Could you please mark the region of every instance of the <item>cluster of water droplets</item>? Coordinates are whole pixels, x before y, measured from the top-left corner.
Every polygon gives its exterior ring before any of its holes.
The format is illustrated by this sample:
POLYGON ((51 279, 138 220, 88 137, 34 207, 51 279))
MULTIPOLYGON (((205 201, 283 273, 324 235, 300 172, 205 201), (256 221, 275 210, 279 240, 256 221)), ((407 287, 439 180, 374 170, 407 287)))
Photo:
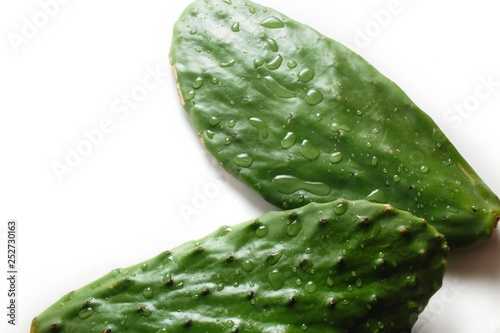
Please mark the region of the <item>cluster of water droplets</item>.
MULTIPOLYGON (((301 97, 311 106, 319 104, 323 101, 324 97, 321 92, 313 87, 305 88, 303 93, 295 89, 286 87, 273 73, 286 65, 296 77, 296 82, 305 86, 313 82, 316 74, 314 69, 306 67, 301 68, 294 59, 285 59, 276 37, 268 36, 263 41, 270 54, 260 58, 256 57, 251 65, 257 69, 263 68, 268 70, 261 77, 259 73, 258 78, 263 80, 264 85, 280 98, 287 99, 301 97)), ((384 174, 388 174, 384 181, 388 187, 414 178, 418 180, 419 174, 426 175, 436 171, 426 164, 422 152, 418 150, 409 153, 412 168, 406 173, 399 170, 390 170, 382 166, 387 156, 368 155, 367 165, 362 159, 357 161, 351 156, 342 151, 334 151, 329 153, 329 161, 333 165, 345 162, 346 167, 342 168, 342 172, 349 169, 360 170, 367 166, 377 167, 383 169, 384 174)), ((276 189, 283 194, 290 194, 301 191, 305 191, 317 195, 328 195, 332 190, 327 184, 300 179, 291 175, 280 175, 274 178, 273 183, 276 189)), ((298 144, 301 156, 307 160, 316 161, 322 153, 311 140, 298 138, 294 132, 287 132, 283 137, 280 144, 282 149, 289 149, 298 144)), ((269 16, 260 21, 260 26, 269 31, 279 30, 286 27, 286 22, 276 16, 269 16)), ((265 140, 269 135, 269 130, 265 122, 261 118, 253 117, 248 120, 249 124, 255 128, 259 137, 265 140)), ((233 162, 241 168, 250 168, 254 162, 252 154, 245 152, 235 156, 233 162)), ((386 194, 382 185, 365 194, 367 199, 376 202, 386 202, 386 194)), ((439 129, 434 129, 432 133, 432 144, 435 150, 439 150, 448 140, 439 129)), ((205 80, 201 76, 192 81, 192 89, 185 95, 185 100, 192 100, 196 95, 196 91, 204 86, 205 80)), ((332 123, 330 127, 331 131, 340 135, 351 132, 352 128, 344 123, 332 123)), ((229 28, 233 34, 248 33, 244 24, 237 21, 230 22, 229 28)), ((424 191, 422 187, 419 191, 414 191, 417 209, 423 209, 427 201, 421 200, 424 191)), ((220 63, 220 68, 228 68, 236 65, 236 61, 232 59, 226 59, 220 63)), ((351 111, 361 117, 365 114, 365 109, 351 111)), ((366 147, 370 148, 377 142, 367 139, 366 147)), ((248 3, 247 8, 252 15, 256 13, 252 5, 248 3)), ((215 131, 207 130, 207 137, 213 138, 215 131)), ((456 207, 448 207, 450 214, 456 214, 456 207)), ((376 135, 381 132, 380 128, 374 128, 372 133, 376 135)), ((232 143, 232 138, 226 138, 224 144, 228 145, 232 143)), ((442 163, 447 166, 453 164, 452 160, 447 160, 442 163)), ((221 85, 216 78, 212 78, 212 84, 221 85)), ((316 118, 321 121, 322 117, 319 112, 316 118)), ((190 34, 196 35, 196 31, 191 29, 190 34)), ((411 188, 415 184, 406 184, 411 188)), ((341 83, 337 83, 338 87, 342 87, 341 83)), ((397 109, 393 112, 401 112, 397 109)))
MULTIPOLYGON (((287 281, 285 273, 279 268, 274 267, 284 255, 283 251, 279 250, 270 254, 267 261, 270 267, 270 270, 267 277, 270 285, 274 290, 278 290, 282 289, 287 281)), ((302 287, 305 294, 313 294, 318 291, 320 284, 325 284, 330 288, 334 287, 334 281, 332 275, 334 271, 330 271, 330 274, 323 283, 319 283, 315 279, 310 278, 305 281, 299 278, 295 279, 295 285, 298 287, 302 287)), ((286 234, 290 237, 299 237, 303 228, 303 226, 297 215, 292 214, 286 225, 286 234)), ((339 202, 333 209, 336 216, 342 216, 348 211, 349 207, 348 202, 339 202)), ((269 228, 265 225, 259 225, 255 232, 258 238, 263 238, 268 236, 269 228)), ((243 267, 246 272, 250 272, 254 268, 254 264, 251 261, 247 260, 243 262, 243 267)), ((299 266, 293 267, 292 271, 296 273, 300 266, 302 270, 309 266, 309 262, 306 258, 299 266)), ((315 250, 309 246, 303 250, 305 254, 312 254, 315 250)), ((355 283, 356 288, 361 288, 363 284, 361 279, 359 277, 355 283)), ((308 270, 312 278, 315 274, 314 269, 308 270)), ((348 286, 347 291, 353 291, 352 286, 348 286)), ((353 271, 354 278, 356 274, 353 271)))

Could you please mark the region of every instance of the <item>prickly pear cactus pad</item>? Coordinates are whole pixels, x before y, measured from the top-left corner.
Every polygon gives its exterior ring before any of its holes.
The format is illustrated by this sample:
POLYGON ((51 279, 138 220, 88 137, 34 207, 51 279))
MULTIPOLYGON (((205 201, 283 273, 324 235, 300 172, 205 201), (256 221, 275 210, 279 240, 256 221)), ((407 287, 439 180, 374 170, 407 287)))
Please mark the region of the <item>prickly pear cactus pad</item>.
POLYGON ((429 116, 417 107, 401 89, 359 56, 340 44, 272 9, 244 0, 198 0, 185 10, 175 27, 170 56, 178 87, 181 103, 205 147, 227 171, 257 191, 268 201, 282 209, 299 207, 310 202, 328 202, 338 198, 367 199, 375 202, 388 203, 426 219, 444 235, 452 249, 464 249, 480 244, 491 236, 500 214, 499 198, 488 188, 429 116))
POLYGON ((59 332, 64 333, 99 332, 113 333, 200 332, 349 332, 353 333, 374 332, 409 332, 430 298, 441 287, 448 250, 444 237, 422 219, 387 205, 367 202, 341 200, 325 204, 313 203, 292 211, 269 212, 258 219, 230 227, 223 227, 202 239, 184 244, 147 261, 125 269, 118 269, 83 288, 70 293, 33 320, 31 333, 59 332))

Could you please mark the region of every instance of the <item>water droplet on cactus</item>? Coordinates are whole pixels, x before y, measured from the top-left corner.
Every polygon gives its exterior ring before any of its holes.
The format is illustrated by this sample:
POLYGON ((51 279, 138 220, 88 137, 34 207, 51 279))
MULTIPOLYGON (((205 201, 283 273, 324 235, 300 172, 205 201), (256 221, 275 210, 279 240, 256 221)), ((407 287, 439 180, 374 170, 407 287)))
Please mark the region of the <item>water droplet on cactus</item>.
POLYGON ((221 229, 221 236, 225 236, 229 234, 232 230, 232 228, 228 226, 223 226, 221 229))
POLYGON ((460 209, 456 207, 451 206, 447 206, 446 208, 449 212, 457 214, 460 212, 460 209))
POLYGON ((314 78, 315 73, 313 69, 307 68, 305 69, 303 69, 298 75, 298 79, 303 82, 306 83, 310 81, 314 78))
POLYGON ((279 47, 276 41, 277 40, 275 40, 271 38, 272 39, 268 39, 268 43, 270 48, 273 52, 277 52, 279 51, 279 47))
POLYGON ((221 63, 220 66, 220 67, 225 68, 230 67, 234 65, 235 65, 236 61, 233 59, 230 60, 226 62, 221 63))
POLYGON ((303 156, 309 160, 316 160, 320 155, 320 150, 313 144, 308 140, 303 140, 302 145, 301 143, 300 151, 303 156))
POLYGON ((394 177, 393 178, 396 183, 399 183, 401 181, 401 177, 398 175, 394 175, 394 177))
POLYGON ((261 137, 265 139, 268 137, 268 131, 266 123, 262 121, 262 120, 258 118, 253 117, 249 119, 249 123, 258 130, 261 137))
POLYGON ((311 294, 315 293, 318 289, 316 282, 310 281, 305 285, 304 289, 306 293, 311 294))
POLYGON ((146 271, 148 269, 148 265, 149 264, 145 263, 141 265, 140 268, 142 271, 146 271))
POLYGON ((214 116, 212 116, 209 120, 210 125, 213 126, 218 126, 216 125, 220 124, 220 119, 218 117, 214 116))
POLYGON ((337 133, 338 132, 351 132, 352 130, 349 126, 345 125, 342 125, 337 123, 333 123, 330 128, 331 130, 332 131, 337 133))
POLYGON ((377 189, 373 191, 365 198, 369 201, 380 203, 386 203, 386 199, 384 193, 379 189, 377 189))
POLYGON ((296 192, 302 190, 309 192, 316 195, 323 196, 327 195, 332 191, 329 185, 319 182, 312 182, 304 181, 292 176, 286 175, 281 175, 273 178, 273 184, 278 191, 284 194, 291 194, 296 192))
POLYGON ((91 307, 87 307, 83 309, 78 313, 78 317, 81 319, 87 319, 91 317, 94 313, 94 311, 91 307))
POLYGON ((189 101, 195 98, 196 94, 194 91, 190 91, 186 94, 185 99, 187 101, 189 101))
POLYGON ((308 326, 306 324, 302 324, 301 327, 301 329, 305 331, 308 330, 308 326))
POLYGON ((274 290, 278 290, 282 288, 284 284, 285 280, 284 274, 282 273, 277 269, 275 269, 268 274, 268 279, 271 285, 274 290))
POLYGON ((190 33, 190 35, 194 35, 193 36, 197 34, 197 31, 195 30, 191 30, 190 33))
POLYGON ((200 77, 198 77, 198 78, 194 80, 192 84, 193 88, 198 89, 204 84, 204 79, 200 77))
POLYGON ((244 271, 249 272, 253 270, 254 266, 253 262, 249 260, 246 260, 244 261, 242 266, 244 271))
POLYGON ((306 101, 309 105, 313 106, 318 104, 322 102, 324 97, 322 93, 314 89, 311 89, 307 92, 306 97, 306 101))
POLYGON ((335 152, 330 155, 330 162, 336 164, 341 162, 343 158, 343 154, 340 152, 335 152))
POLYGON ((378 328, 382 329, 386 326, 381 322, 378 322, 377 324, 378 328))
POLYGON ((253 163, 253 159, 250 155, 246 153, 244 153, 237 155, 234 159, 235 164, 237 164, 237 165, 245 168, 250 167, 253 163))
POLYGON ((225 326, 229 328, 235 327, 234 326, 234 321, 232 320, 228 320, 225 322, 225 326))
POLYGON ((231 27, 231 30, 234 32, 239 32, 240 30, 240 24, 239 22, 235 22, 231 27))
POLYGON ((339 216, 345 214, 347 212, 348 208, 348 204, 344 202, 340 203, 339 203, 334 210, 334 213, 339 216))
POLYGON ((293 237, 298 235, 302 229, 302 224, 298 221, 293 221, 287 228, 287 232, 289 236, 293 237))
POLYGON ((356 282, 356 286, 359 288, 361 288, 363 285, 362 279, 358 279, 356 282))
POLYGON ((154 294, 154 292, 152 288, 150 287, 146 287, 143 291, 143 296, 148 299, 152 298, 154 294))
POLYGON ((327 284, 329 287, 333 287, 334 286, 334 282, 332 278, 330 277, 328 277, 327 280, 327 284))
POLYGON ((298 64, 296 63, 298 62, 293 61, 289 61, 287 64, 287 66, 291 69, 292 69, 296 68, 298 64))
POLYGON ((256 12, 255 8, 251 7, 249 9, 250 14, 255 14, 256 12))
POLYGON ((264 65, 264 61, 261 59, 256 59, 253 61, 254 67, 258 68, 264 65))
POLYGON ((271 70, 275 70, 279 68, 282 64, 283 60, 283 57, 279 54, 278 54, 267 64, 267 68, 271 70))
POLYGON ((278 97, 283 98, 291 98, 296 97, 296 96, 295 92, 289 90, 281 85, 275 80, 271 77, 269 76, 265 76, 266 84, 278 97))
POLYGON ((287 149, 290 148, 295 145, 296 139, 296 135, 292 132, 288 132, 282 140, 281 142, 281 146, 283 149, 287 149))
POLYGON ((268 261, 270 265, 274 265, 280 260, 283 255, 284 254, 280 251, 272 253, 269 257, 268 260, 268 261))
POLYGON ((429 167, 425 165, 423 165, 420 167, 420 171, 423 173, 428 173, 429 171, 429 167))
POLYGON ((375 155, 374 157, 373 155, 371 163, 374 167, 375 166, 378 164, 378 159, 375 155))
POLYGON ((284 23, 279 19, 276 17, 272 16, 265 19, 261 22, 261 26, 272 29, 284 28, 284 23))
POLYGON ((269 231, 269 230, 267 226, 263 225, 264 226, 259 226, 259 227, 256 231, 256 235, 260 238, 266 237, 269 231))

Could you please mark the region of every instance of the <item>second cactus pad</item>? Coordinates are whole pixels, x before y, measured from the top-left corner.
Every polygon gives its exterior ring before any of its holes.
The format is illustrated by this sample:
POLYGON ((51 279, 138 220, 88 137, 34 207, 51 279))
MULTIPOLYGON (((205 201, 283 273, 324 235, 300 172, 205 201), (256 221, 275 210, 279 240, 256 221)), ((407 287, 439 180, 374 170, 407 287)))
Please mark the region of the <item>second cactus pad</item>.
POLYGON ((342 45, 272 9, 244 0, 198 0, 187 8, 175 26, 171 54, 171 62, 176 76, 181 102, 206 148, 227 171, 257 191, 268 201, 281 208, 295 208, 311 202, 328 202, 338 198, 367 199, 375 202, 388 203, 426 219, 445 235, 452 249, 464 249, 480 244, 491 236, 500 214, 500 202, 454 147, 432 119, 416 106, 402 90, 359 56, 342 45))
POLYGON ((324 204, 313 203, 291 211, 270 212, 257 219, 229 227, 224 227, 197 241, 189 242, 129 268, 115 270, 102 278, 65 296, 33 320, 31 333, 69 333, 92 332, 120 333, 207 332, 267 332, 296 333, 300 332, 391 333, 409 332, 432 295, 441 287, 448 250, 444 237, 422 219, 403 211, 399 212, 391 206, 361 201, 340 200, 324 204))

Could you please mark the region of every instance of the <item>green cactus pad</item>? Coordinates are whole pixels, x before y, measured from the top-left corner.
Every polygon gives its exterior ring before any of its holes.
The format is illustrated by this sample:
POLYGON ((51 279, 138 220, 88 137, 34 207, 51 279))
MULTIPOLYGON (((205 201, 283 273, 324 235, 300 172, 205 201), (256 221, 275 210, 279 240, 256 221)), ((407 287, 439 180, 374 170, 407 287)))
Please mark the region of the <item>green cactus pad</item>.
POLYGON ((359 201, 340 200, 332 203, 312 203, 295 210, 267 213, 258 219, 230 227, 223 227, 202 239, 186 243, 149 260, 125 269, 118 269, 90 284, 65 296, 33 320, 31 333, 61 333, 104 332, 108 333, 219 332, 283 332, 336 332, 340 333, 409 332, 432 295, 441 287, 448 250, 444 237, 422 219, 388 205, 359 201))
POLYGON ((466 249, 482 243, 491 237, 500 212, 500 202, 454 147, 432 119, 416 106, 402 90, 355 53, 340 44, 270 8, 263 7, 247 0, 199 0, 189 6, 175 26, 170 58, 177 81, 181 102, 206 148, 227 171, 254 189, 272 204, 284 209, 298 207, 311 202, 328 202, 338 198, 363 199, 390 204, 424 218, 445 235, 451 249, 466 249))

